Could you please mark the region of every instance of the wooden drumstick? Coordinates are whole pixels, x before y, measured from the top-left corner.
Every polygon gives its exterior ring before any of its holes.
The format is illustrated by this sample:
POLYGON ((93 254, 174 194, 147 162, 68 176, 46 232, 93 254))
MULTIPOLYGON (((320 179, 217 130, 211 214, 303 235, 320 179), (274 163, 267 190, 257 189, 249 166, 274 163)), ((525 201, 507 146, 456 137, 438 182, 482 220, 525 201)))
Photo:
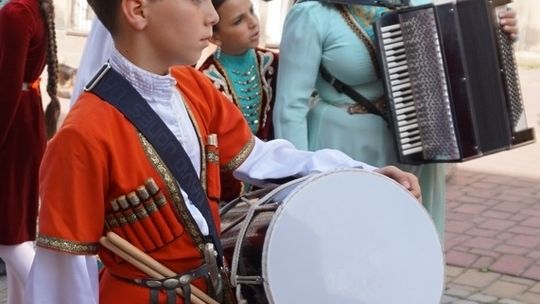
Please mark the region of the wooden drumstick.
MULTIPOLYGON (((115 245, 106 237, 100 237, 100 244, 125 260, 129 263, 143 272, 147 275, 153 278, 158 279, 164 279, 165 277, 156 271, 152 269, 146 265, 142 262, 138 260, 115 245)), ((209 304, 209 302, 206 302, 197 297, 193 292, 190 297, 191 302, 195 304, 209 304)), ((176 288, 175 290, 177 294, 183 297, 183 292, 181 288, 176 288)), ((193 288, 194 286, 190 284, 190 287, 193 288)))
MULTIPOLYGON (((160 274, 165 277, 172 277, 177 275, 175 272, 169 269, 133 245, 122 238, 114 232, 108 232, 105 237, 113 244, 139 261, 143 263, 160 274)), ((201 299, 205 301, 210 304, 220 304, 210 297, 204 292, 195 286, 191 284, 192 293, 201 299)))

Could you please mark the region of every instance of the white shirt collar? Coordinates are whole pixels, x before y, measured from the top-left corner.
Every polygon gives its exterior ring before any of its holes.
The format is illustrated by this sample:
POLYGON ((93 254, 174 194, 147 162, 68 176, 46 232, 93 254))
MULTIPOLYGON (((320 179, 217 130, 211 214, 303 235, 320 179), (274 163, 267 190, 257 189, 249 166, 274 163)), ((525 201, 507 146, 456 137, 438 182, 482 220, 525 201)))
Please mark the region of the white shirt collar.
POLYGON ((118 72, 123 75, 145 100, 159 102, 170 102, 176 83, 175 79, 170 74, 164 75, 159 75, 145 70, 135 65, 122 55, 114 48, 110 60, 111 66, 118 72))

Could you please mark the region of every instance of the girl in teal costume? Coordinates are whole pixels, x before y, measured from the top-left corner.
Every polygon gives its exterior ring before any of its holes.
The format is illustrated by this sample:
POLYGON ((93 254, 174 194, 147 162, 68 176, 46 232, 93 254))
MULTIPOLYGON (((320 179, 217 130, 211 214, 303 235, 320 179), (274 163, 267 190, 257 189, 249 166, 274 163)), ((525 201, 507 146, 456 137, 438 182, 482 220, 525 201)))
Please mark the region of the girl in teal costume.
MULTIPOLYGON (((356 107, 351 107, 355 102, 348 97, 338 92, 318 74, 320 63, 334 76, 349 85, 370 100, 377 101, 383 94, 382 84, 376 73, 376 56, 374 52, 372 23, 387 9, 378 7, 358 5, 343 5, 324 3, 317 1, 306 1, 295 4, 288 14, 285 22, 280 51, 281 59, 274 112, 274 125, 276 137, 290 140, 298 149, 317 150, 323 148, 333 148, 341 150, 356 159, 360 159, 377 166, 397 164, 392 138, 385 122, 378 116, 364 112, 356 107), (320 99, 314 103, 310 102, 310 96, 314 89, 318 92, 320 99)), ((399 165, 402 169, 412 172, 418 176, 422 188, 423 204, 431 215, 442 239, 444 235, 445 207, 445 164, 429 164, 418 166, 399 165)), ((411 5, 428 4, 430 0, 412 0, 411 5)), ((504 28, 508 33, 515 33, 516 27, 504 28)), ((515 20, 507 20, 505 24, 514 26, 515 20)), ((514 18, 513 12, 506 17, 514 18)))
MULTIPOLYGON (((220 17, 220 21, 214 27, 212 42, 218 46, 217 51, 205 60, 199 69, 213 82, 215 87, 221 91, 233 101, 243 114, 253 133, 264 141, 273 139, 272 114, 278 59, 278 54, 266 49, 258 48, 260 32, 258 19, 253 10, 253 6, 250 0, 213 0, 212 2, 220 17)), ((225 201, 232 200, 248 190, 247 185, 243 185, 230 175, 221 174, 222 190, 221 199, 225 201)))

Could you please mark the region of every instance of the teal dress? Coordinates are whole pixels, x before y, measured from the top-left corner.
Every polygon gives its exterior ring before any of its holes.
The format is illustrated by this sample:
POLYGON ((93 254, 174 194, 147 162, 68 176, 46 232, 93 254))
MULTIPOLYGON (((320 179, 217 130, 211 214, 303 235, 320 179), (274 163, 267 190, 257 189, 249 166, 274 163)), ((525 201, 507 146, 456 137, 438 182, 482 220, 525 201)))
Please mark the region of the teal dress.
MULTIPOLYGON (((319 65, 323 64, 331 74, 352 87, 370 100, 375 100, 383 95, 383 85, 375 71, 372 23, 386 9, 366 6, 338 6, 317 1, 305 1, 293 6, 286 18, 280 49, 280 62, 274 110, 274 129, 276 137, 290 140, 298 149, 315 150, 326 148, 339 149, 355 159, 360 160, 375 166, 395 165, 418 176, 422 188, 423 204, 432 217, 442 238, 444 233, 445 207, 445 172, 443 164, 415 166, 397 164, 395 148, 388 128, 381 118, 372 114, 348 114, 347 107, 355 102, 348 97, 338 92, 319 75, 319 65), (315 89, 320 97, 315 101, 310 97, 315 89)), ((413 1, 414 5, 430 3, 430 1, 413 1)))

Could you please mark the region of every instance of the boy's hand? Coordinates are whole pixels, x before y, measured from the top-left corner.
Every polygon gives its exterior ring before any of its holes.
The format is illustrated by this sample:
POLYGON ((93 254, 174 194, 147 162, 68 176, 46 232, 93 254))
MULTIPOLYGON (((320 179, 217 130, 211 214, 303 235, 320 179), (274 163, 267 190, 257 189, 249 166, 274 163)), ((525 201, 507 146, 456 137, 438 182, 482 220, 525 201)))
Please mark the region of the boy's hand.
POLYGON ((410 173, 403 171, 398 168, 394 166, 386 166, 374 171, 389 177, 393 179, 409 190, 421 203, 421 191, 420 186, 418 180, 416 176, 410 173))
POLYGON ((518 32, 519 32, 517 24, 516 12, 512 9, 508 9, 508 10, 500 12, 499 15, 500 25, 502 29, 512 40, 516 41, 518 38, 518 32))

